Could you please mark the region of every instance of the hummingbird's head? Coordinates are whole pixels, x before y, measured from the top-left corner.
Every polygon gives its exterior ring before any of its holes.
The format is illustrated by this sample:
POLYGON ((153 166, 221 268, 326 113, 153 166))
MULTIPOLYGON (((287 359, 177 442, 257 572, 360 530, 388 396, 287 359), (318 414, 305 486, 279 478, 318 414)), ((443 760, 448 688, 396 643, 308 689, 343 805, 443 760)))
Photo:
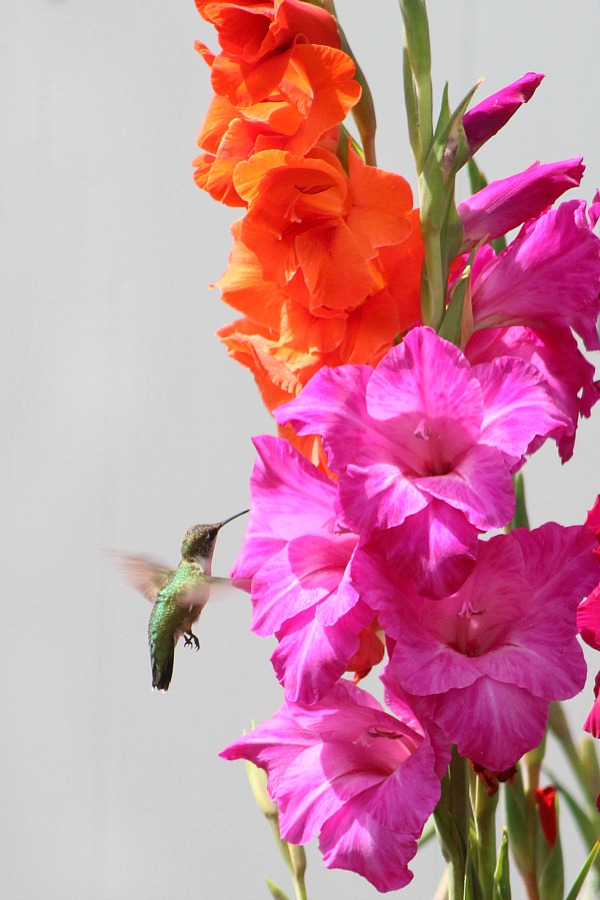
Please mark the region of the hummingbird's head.
POLYGON ((193 526, 185 533, 182 542, 181 552, 182 558, 191 562, 197 562, 204 570, 207 564, 211 562, 217 536, 222 524, 220 522, 215 524, 201 524, 193 526))
POLYGON ((245 510, 218 523, 212 524, 201 524, 193 526, 186 532, 183 538, 181 552, 182 558, 190 562, 194 562, 200 565, 206 574, 210 574, 210 566, 217 536, 222 526, 244 514, 250 511, 245 510))

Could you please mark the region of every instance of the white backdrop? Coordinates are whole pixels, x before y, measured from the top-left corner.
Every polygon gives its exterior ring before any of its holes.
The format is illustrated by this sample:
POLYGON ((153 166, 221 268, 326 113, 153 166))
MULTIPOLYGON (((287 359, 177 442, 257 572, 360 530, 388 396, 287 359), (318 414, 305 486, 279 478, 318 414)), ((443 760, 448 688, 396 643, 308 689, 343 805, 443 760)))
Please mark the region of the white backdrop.
MULTIPOLYGON (((249 374, 228 358, 212 332, 235 316, 207 286, 223 272, 229 249, 228 225, 239 213, 214 204, 191 181, 195 135, 210 98, 208 70, 192 48, 195 37, 217 44, 192 4, 141 0, 5 0, 0 7, 1 350, 2 442, 0 529, 4 578, 0 594, 1 650, 0 882, 4 896, 18 900, 109 900, 267 897, 264 874, 289 889, 289 881, 246 785, 243 765, 219 761, 218 750, 278 707, 281 696, 268 661, 273 644, 249 635, 249 605, 245 594, 206 609, 198 628, 200 653, 178 649, 172 688, 166 696, 151 692, 146 633, 149 605, 120 582, 103 554, 104 547, 146 553, 176 563, 182 534, 194 522, 219 520, 246 507, 253 454, 249 436, 273 429, 249 374)), ((437 97, 446 78, 455 103, 482 74, 481 98, 532 69, 547 75, 535 98, 478 157, 489 178, 504 177, 533 163, 584 154, 588 167, 581 194, 589 199, 600 182, 598 105, 600 4, 597 0, 454 0, 429 0, 437 97)), ((379 118, 379 163, 414 180, 402 109, 400 13, 396 0, 338 0, 337 9, 374 92, 379 118)), ((581 427, 573 462, 561 469, 555 449, 546 447, 526 469, 532 521, 579 522, 599 489, 600 413, 581 427)), ((324 872, 317 853, 310 854, 309 898, 372 898, 376 892, 357 875, 324 872)), ((442 868, 436 852, 417 857, 415 882, 402 893, 406 900, 431 896, 442 868)), ((243 535, 243 518, 224 529, 215 556, 214 573, 227 574, 243 535)), ((583 718, 591 697, 591 690, 573 706, 574 721, 583 718)), ((571 874, 582 854, 575 837, 568 841, 571 874)))

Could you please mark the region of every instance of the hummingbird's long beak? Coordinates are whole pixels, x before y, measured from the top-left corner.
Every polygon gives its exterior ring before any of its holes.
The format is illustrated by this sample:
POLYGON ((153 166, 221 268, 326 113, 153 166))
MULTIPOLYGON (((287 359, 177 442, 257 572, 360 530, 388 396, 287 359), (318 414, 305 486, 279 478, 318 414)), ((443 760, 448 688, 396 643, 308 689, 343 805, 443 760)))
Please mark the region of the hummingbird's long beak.
POLYGON ((247 509, 224 520, 219 523, 219 528, 223 527, 226 524, 239 517, 248 513, 250 509, 247 509))

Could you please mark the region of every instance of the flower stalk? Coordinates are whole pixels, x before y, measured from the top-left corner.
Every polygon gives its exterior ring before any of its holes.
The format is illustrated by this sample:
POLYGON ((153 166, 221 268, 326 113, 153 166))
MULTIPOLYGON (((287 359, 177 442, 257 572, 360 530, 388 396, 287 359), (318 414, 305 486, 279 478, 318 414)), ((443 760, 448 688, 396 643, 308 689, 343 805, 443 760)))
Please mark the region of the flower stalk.
MULTIPOLYGON (((198 138, 195 182, 222 203, 241 208, 227 270, 218 282, 224 300, 241 316, 218 331, 230 355, 252 372, 278 433, 256 436, 249 527, 230 577, 251 589, 253 632, 278 641, 270 660, 284 696, 274 716, 221 751, 224 758, 249 760, 258 800, 292 876, 297 900, 306 900, 304 844, 317 836, 325 865, 358 872, 380 892, 402 889, 411 879, 410 865, 431 815, 448 869, 443 894, 453 900, 508 900, 511 894, 509 848, 530 900, 560 898, 564 889, 556 791, 565 799, 589 845, 597 835, 600 769, 589 740, 577 748, 558 704, 581 692, 588 673, 577 634, 600 651, 600 500, 580 524, 567 527, 552 521, 531 529, 525 502, 523 470, 529 456, 552 441, 564 463, 573 455, 579 419, 589 415, 600 394, 587 353, 599 350, 600 241, 592 231, 600 215, 600 192, 591 201, 559 199, 583 178, 582 158, 533 163, 522 172, 488 184, 473 157, 535 93, 543 77, 531 71, 472 107, 476 84, 452 110, 447 85, 434 121, 430 38, 425 0, 399 0, 403 21, 404 100, 419 189, 419 209, 405 177, 376 167, 374 101, 330 0, 266 0, 262 3, 195 0, 200 14, 217 29, 220 51, 198 44, 216 92, 198 138), (540 784, 548 727, 561 743, 585 796, 582 805, 561 786, 540 784), (457 204, 456 175, 468 164, 472 193, 457 204), (385 707, 364 686, 372 670, 384 683, 385 707), (498 847, 498 786, 504 781, 506 824, 498 847), (361 143, 351 138, 344 122, 353 114, 361 143)), ((600 675, 585 730, 600 738, 600 675)), ((283 890, 269 882, 271 895, 284 900, 283 890)))

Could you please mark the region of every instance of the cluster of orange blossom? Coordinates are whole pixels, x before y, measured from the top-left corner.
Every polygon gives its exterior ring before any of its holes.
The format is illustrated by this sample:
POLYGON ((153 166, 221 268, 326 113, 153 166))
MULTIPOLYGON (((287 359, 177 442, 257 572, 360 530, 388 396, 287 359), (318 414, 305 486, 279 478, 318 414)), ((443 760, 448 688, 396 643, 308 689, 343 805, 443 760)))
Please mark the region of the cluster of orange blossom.
MULTIPOLYGON (((420 322, 420 276, 423 252, 418 215, 409 185, 401 176, 366 164, 341 122, 360 101, 361 93, 353 60, 343 50, 335 19, 326 10, 300 0, 241 0, 237 3, 195 0, 199 13, 217 29, 221 52, 216 56, 200 42, 195 47, 210 67, 214 95, 197 139, 202 154, 194 160, 196 183, 222 203, 246 208, 245 216, 232 225, 233 246, 226 271, 218 282, 223 300, 244 315, 217 331, 231 356, 251 370, 269 411, 295 397, 320 368, 350 363, 376 365, 403 332, 420 322)), ((319 438, 299 438, 288 425, 280 431, 313 462, 325 468, 319 438)))

